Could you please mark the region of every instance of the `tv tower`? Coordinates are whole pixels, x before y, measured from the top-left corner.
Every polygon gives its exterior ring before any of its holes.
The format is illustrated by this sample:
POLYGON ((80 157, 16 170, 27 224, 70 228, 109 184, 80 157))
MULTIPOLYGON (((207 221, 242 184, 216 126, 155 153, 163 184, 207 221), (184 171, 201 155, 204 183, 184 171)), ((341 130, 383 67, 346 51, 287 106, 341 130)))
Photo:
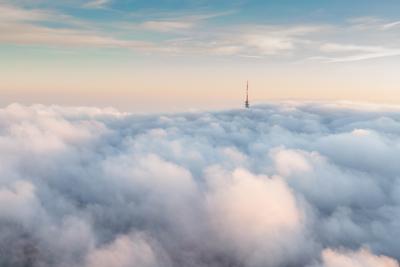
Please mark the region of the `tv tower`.
POLYGON ((249 87, 248 82, 247 80, 246 93, 245 108, 249 108, 250 107, 249 102, 248 93, 249 87))

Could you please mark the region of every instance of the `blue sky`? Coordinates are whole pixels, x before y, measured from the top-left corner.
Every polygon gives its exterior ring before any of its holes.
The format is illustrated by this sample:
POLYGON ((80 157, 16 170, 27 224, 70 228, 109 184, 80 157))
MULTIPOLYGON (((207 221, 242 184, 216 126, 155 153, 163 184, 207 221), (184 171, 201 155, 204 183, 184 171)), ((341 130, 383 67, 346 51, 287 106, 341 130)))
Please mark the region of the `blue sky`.
MULTIPOLYGON (((177 95, 192 105, 191 98, 202 99, 208 104, 207 96, 212 92, 205 89, 214 86, 221 88, 221 103, 225 101, 229 88, 248 79, 252 80, 259 100, 282 98, 316 98, 355 99, 363 85, 367 96, 357 100, 375 100, 382 90, 395 90, 397 61, 400 54, 400 2, 392 0, 318 1, 314 0, 296 1, 283 0, 279 1, 213 1, 201 0, 197 1, 69 0, 54 1, 44 0, 0 0, 0 70, 7 75, 0 83, 0 91, 6 101, 33 102, 59 101, 55 97, 63 94, 70 97, 68 104, 98 104, 89 101, 99 98, 102 93, 118 90, 116 94, 129 94, 132 98, 143 97, 147 99, 160 98, 160 102, 168 95, 177 95), (279 93, 257 88, 272 87, 279 87, 279 93), (81 102, 73 99, 86 99, 90 100, 81 102), (78 93, 70 96, 71 90, 78 93), (291 82, 286 81, 289 74, 291 82)), ((121 101, 117 99, 110 104, 119 106, 121 101)), ((103 104, 109 98, 104 96, 103 104)))
POLYGON ((62 1, 20 1, 3 1, 1 2, 18 3, 22 6, 30 8, 51 8, 60 10, 64 13, 83 19, 90 19, 102 22, 109 21, 120 20, 122 14, 133 14, 138 17, 142 11, 143 15, 156 16, 164 11, 167 16, 167 14, 206 12, 219 12, 229 10, 234 10, 238 11, 227 22, 236 23, 250 22, 255 23, 278 22, 299 22, 304 21, 341 22, 349 17, 360 16, 377 16, 395 19, 397 18, 400 5, 399 1, 393 0, 373 1, 375 0, 354 0, 350 1, 342 0, 329 1, 325 0, 306 0, 302 1, 288 0, 281 0, 277 1, 267 0, 236 0, 227 1, 223 0, 213 1, 195 1, 191 0, 185 1, 164 1, 150 0, 146 1, 126 0, 62 1))

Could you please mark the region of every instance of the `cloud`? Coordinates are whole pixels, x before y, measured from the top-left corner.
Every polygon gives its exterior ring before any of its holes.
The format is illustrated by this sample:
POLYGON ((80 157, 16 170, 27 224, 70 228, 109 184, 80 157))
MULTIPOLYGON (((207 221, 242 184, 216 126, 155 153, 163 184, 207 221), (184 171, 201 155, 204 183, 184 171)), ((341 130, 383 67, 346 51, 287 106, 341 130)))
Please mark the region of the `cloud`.
POLYGON ((235 110, 156 115, 135 115, 110 109, 13 104, 0 110, 0 266, 125 266, 154 267, 166 266, 215 267, 235 266, 248 267, 288 267, 295 266, 352 267, 367 266, 398 267, 400 227, 399 168, 396 160, 400 155, 400 108, 396 106, 379 106, 348 103, 307 103, 284 102, 253 107, 249 110, 235 110))
POLYGON ((294 196, 285 183, 278 177, 255 176, 241 169, 236 170, 231 174, 218 170, 212 169, 207 171, 208 179, 211 186, 211 192, 207 199, 213 226, 220 240, 220 246, 234 251, 238 262, 243 262, 244 266, 285 266, 290 263, 297 263, 303 260, 301 256, 307 249, 299 247, 306 239, 302 231, 302 215, 296 204, 294 196), (264 257, 267 253, 270 257, 264 257))
POLYGON ((329 43, 321 45, 320 49, 324 52, 335 53, 352 53, 349 55, 332 57, 332 58, 327 57, 327 58, 322 57, 320 58, 325 59, 331 62, 347 62, 364 60, 378 58, 396 56, 400 56, 400 49, 396 48, 388 48, 377 46, 368 46, 347 44, 329 43))
POLYGON ((92 26, 86 22, 81 21, 60 13, 54 11, 34 9, 25 9, 15 6, 0 4, 0 9, 5 15, 0 18, 0 43, 24 45, 40 45, 58 47, 89 47, 112 48, 122 48, 151 51, 155 46, 150 42, 134 40, 127 40, 119 39, 104 33, 94 30, 92 26), (51 27, 46 25, 46 22, 58 23, 61 18, 64 27, 51 27))
POLYGON ((128 29, 137 29, 155 32, 167 33, 170 32, 175 33, 188 34, 189 30, 193 30, 193 28, 198 28, 209 20, 219 17, 231 15, 235 13, 234 9, 222 12, 196 13, 192 14, 168 13, 162 13, 156 17, 154 14, 148 14, 149 17, 154 16, 156 18, 150 20, 146 18, 143 22, 137 23, 120 23, 121 26, 128 29))
POLYGON ((381 47, 371 46, 364 46, 347 44, 330 43, 326 43, 321 46, 321 50, 325 52, 355 52, 353 51, 360 52, 372 52, 372 53, 385 51, 385 49, 381 47))
POLYGON ((209 54, 223 56, 241 56, 248 57, 287 56, 299 50, 305 44, 309 42, 308 38, 313 35, 326 29, 321 26, 312 26, 308 25, 300 26, 293 26, 284 27, 277 25, 247 25, 242 26, 211 29, 206 32, 200 31, 191 37, 168 41, 168 45, 181 53, 204 54, 209 54))
POLYGON ((20 222, 25 223, 31 219, 35 214, 36 206, 38 205, 37 200, 35 196, 34 190, 34 186, 30 183, 26 181, 15 181, 15 183, 10 186, 12 188, 2 188, 0 191, 0 207, 1 215, 0 215, 3 220, 15 220, 20 222))
POLYGON ((327 249, 322 252, 323 264, 324 267, 398 267, 399 265, 397 261, 391 258, 384 256, 378 256, 373 254, 366 249, 362 249, 358 251, 338 251, 327 249))
POLYGON ((146 21, 142 23, 137 27, 147 30, 151 30, 153 31, 166 32, 180 30, 184 30, 192 28, 194 25, 194 23, 189 21, 146 21))
POLYGON ((393 22, 387 23, 382 26, 384 30, 388 30, 391 29, 396 28, 400 25, 400 21, 395 21, 393 22))
POLYGON ((230 43, 233 45, 241 46, 242 48, 239 54, 244 54, 249 53, 255 55, 260 55, 264 56, 273 55, 283 55, 294 51, 298 49, 300 44, 307 42, 307 38, 311 35, 324 30, 324 27, 314 26, 293 26, 289 27, 252 25, 247 27, 239 28, 232 32, 232 36, 228 36, 225 34, 221 35, 222 40, 221 43, 230 43))
POLYGON ((351 25, 354 28, 360 30, 381 30, 385 31, 387 30, 391 30, 397 27, 400 23, 400 21, 390 21, 382 18, 376 17, 360 17, 356 18, 353 18, 348 21, 351 25))
POLYGON ((28 10, 20 8, 10 5, 0 3, 0 11, 2 14, 1 20, 3 23, 9 21, 42 21, 47 20, 53 17, 52 13, 48 11, 36 9, 28 10))
POLYGON ((118 47, 121 48, 142 49, 146 50, 148 47, 150 50, 153 44, 140 41, 128 41, 116 39, 107 36, 99 35, 94 32, 80 30, 66 29, 60 29, 48 28, 40 26, 22 24, 14 23, 16 24, 0 25, 0 42, 12 44, 27 45, 42 45, 60 47, 93 47, 114 48, 118 47))
POLYGON ((384 23, 384 20, 381 18, 373 16, 365 16, 363 17, 357 17, 348 19, 348 21, 347 21, 350 25, 351 28, 358 30, 371 30, 375 29, 375 30, 382 27, 382 23, 384 23))
POLYGON ((320 50, 319 54, 316 50, 311 59, 321 60, 327 62, 333 63, 342 62, 352 62, 391 57, 396 57, 400 55, 400 45, 396 36, 396 32, 392 30, 400 24, 396 21, 390 21, 386 19, 377 17, 361 17, 348 20, 345 26, 337 26, 332 28, 333 30, 330 35, 323 38, 317 38, 315 44, 319 44, 314 48, 320 50))
POLYGON ((110 267, 108 266, 123 267, 135 266, 146 267, 160 266, 161 262, 158 262, 157 256, 150 245, 140 236, 134 236, 132 237, 126 235, 117 237, 112 243, 102 248, 98 248, 93 251, 91 251, 86 260, 86 267, 110 267))
POLYGON ((92 0, 94 1, 90 1, 85 4, 84 3, 84 7, 89 8, 103 8, 107 6, 107 5, 111 3, 111 0, 92 0))

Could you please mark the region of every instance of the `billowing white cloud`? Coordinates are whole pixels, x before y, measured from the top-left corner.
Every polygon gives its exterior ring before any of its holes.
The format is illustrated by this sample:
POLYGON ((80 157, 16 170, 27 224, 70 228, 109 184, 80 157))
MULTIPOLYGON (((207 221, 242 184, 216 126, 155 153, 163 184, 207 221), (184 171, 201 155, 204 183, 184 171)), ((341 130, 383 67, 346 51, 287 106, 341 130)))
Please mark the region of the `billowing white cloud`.
POLYGON ((312 242, 305 245, 306 241, 303 231, 302 213, 297 207, 295 198, 283 180, 279 177, 255 176, 243 170, 239 169, 231 173, 227 173, 213 168, 207 171, 207 179, 212 188, 207 199, 212 225, 215 229, 216 235, 220 240, 220 247, 234 251, 237 262, 241 262, 246 266, 285 266, 290 263, 298 263, 304 253, 312 242))
POLYGON ((82 108, 35 105, 30 107, 14 104, 0 110, 0 266, 76 267, 111 266, 165 267, 174 266, 203 267, 278 267, 307 266, 339 267, 398 267, 400 239, 400 190, 399 169, 396 159, 400 158, 400 108, 337 103, 286 103, 256 106, 251 109, 160 115, 137 115, 119 112, 113 109, 82 108))
POLYGON ((98 248, 88 254, 85 267, 107 267, 111 266, 118 267, 125 267, 136 266, 147 267, 166 266, 169 264, 167 263, 158 262, 157 256, 151 246, 146 240, 139 236, 129 236, 125 235, 123 236, 119 236, 110 244, 108 244, 104 247, 98 248))
POLYGON ((399 263, 395 260, 391 258, 385 256, 372 254, 369 250, 365 249, 361 249, 358 251, 338 251, 330 249, 327 249, 322 252, 323 267, 398 267, 399 263))

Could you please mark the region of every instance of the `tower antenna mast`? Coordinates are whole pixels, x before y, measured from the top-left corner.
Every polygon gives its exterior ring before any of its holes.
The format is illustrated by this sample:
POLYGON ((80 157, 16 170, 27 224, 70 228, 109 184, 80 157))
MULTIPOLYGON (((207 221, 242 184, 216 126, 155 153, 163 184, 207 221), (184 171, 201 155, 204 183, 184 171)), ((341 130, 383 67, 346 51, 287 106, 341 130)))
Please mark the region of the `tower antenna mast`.
POLYGON ((246 93, 245 108, 249 108, 250 107, 249 102, 248 94, 249 86, 248 82, 247 80, 246 93))

